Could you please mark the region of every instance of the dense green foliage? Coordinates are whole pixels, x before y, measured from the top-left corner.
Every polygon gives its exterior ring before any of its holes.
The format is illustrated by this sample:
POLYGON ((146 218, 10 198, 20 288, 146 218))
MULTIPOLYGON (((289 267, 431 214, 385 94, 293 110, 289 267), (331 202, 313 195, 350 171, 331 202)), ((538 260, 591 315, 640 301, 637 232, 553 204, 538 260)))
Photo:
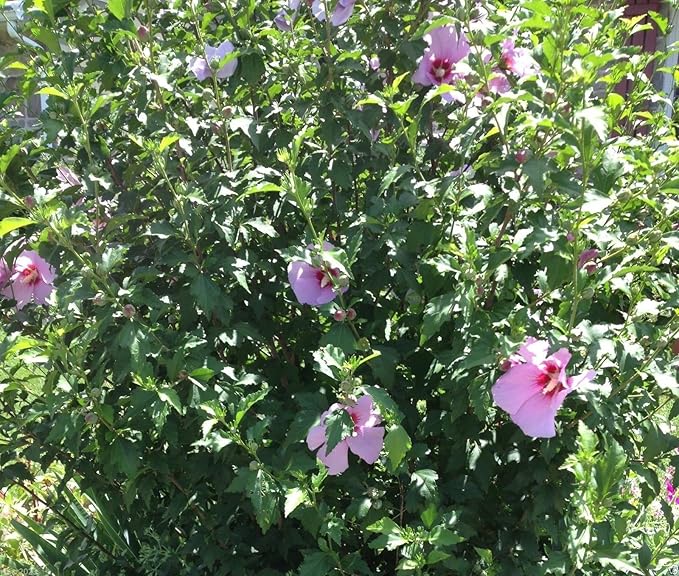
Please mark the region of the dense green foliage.
MULTIPOLYGON (((37 251, 57 272, 51 304, 16 307, 11 297, 0 300, 4 338, 0 348, 0 486, 30 489, 37 473, 55 469, 56 483, 43 493, 44 521, 17 515, 13 525, 52 574, 319 576, 338 575, 663 574, 679 561, 679 514, 665 498, 666 467, 675 457, 671 420, 679 414, 679 385, 670 343, 678 336, 679 146, 662 98, 642 71, 655 56, 624 45, 630 34, 647 26, 667 27, 659 14, 651 25, 623 18, 623 9, 605 2, 518 0, 455 4, 408 0, 359 2, 346 25, 317 22, 304 1, 290 33, 273 26, 279 2, 214 0, 210 2, 111 0, 107 3, 32 0, 22 33, 37 42, 0 59, 0 70, 21 70, 20 92, 0 94, 0 242, 7 263, 25 248, 37 251), (530 335, 573 352, 569 373, 595 369, 595 380, 571 393, 559 414, 556 438, 530 439, 491 400, 501 364, 530 335), (381 458, 372 466, 351 456, 348 471, 330 477, 303 440, 329 405, 351 393, 370 393, 379 408, 387 435, 381 458), (287 264, 323 238, 335 244, 333 265, 351 277, 342 305, 357 312, 352 322, 332 319, 340 301, 317 308, 298 304, 288 281, 287 264), (465 30, 471 46, 468 75, 455 86, 465 103, 442 101, 449 88, 427 89, 412 83, 428 30, 450 24, 465 30), (485 90, 505 39, 514 35, 516 44, 530 50, 538 70, 499 95, 485 90), (189 71, 190 59, 227 39, 234 44, 239 67, 231 78, 200 81, 189 71), (35 130, 11 128, 10 113, 36 91, 49 99, 35 130), (599 250, 589 269, 577 266, 581 252, 599 250), (625 98, 614 91, 623 78, 635 81, 625 98), (78 178, 68 184, 56 178, 64 166, 78 178)), ((16 553, 11 566, 26 566, 16 553)))

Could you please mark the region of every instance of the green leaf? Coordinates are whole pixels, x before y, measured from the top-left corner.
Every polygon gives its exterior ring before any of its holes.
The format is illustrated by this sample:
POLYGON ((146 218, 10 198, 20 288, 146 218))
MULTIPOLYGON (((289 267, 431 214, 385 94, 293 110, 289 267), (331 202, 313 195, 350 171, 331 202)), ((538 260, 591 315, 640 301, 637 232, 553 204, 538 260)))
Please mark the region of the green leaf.
POLYGON ((174 389, 167 387, 158 390, 157 392, 159 397, 163 402, 168 403, 175 409, 175 411, 182 415, 185 413, 185 409, 182 405, 181 401, 178 394, 174 389))
POLYGON ((54 87, 48 87, 44 87, 37 91, 36 94, 40 94, 44 95, 53 96, 63 99, 68 100, 70 99, 68 95, 62 91, 54 87))
POLYGON ((284 515, 286 518, 298 507, 302 504, 310 500, 306 491, 298 487, 293 487, 295 488, 288 489, 285 496, 284 515))
POLYGON ((170 134, 172 135, 167 135, 163 137, 159 145, 158 151, 161 153, 174 143, 180 140, 180 135, 176 134, 170 134))
POLYGON ((27 218, 17 217, 8 217, 0 221, 0 238, 4 237, 7 234, 12 231, 35 223, 33 220, 27 218))
POLYGON ((429 536, 429 543, 436 546, 451 546, 456 544, 465 540, 465 538, 442 526, 436 526, 431 532, 429 536))
POLYGON ((257 391, 246 396, 239 402, 238 409, 235 415, 234 420, 235 426, 239 425, 243 418, 251 408, 265 397, 269 392, 269 388, 265 387, 257 391))
POLYGON ((131 12, 131 0, 108 0, 108 9, 118 20, 122 20, 129 17, 131 12))
POLYGON ((341 348, 332 345, 328 345, 312 353, 315 361, 314 367, 317 371, 328 376, 332 379, 337 380, 341 379, 342 367, 346 358, 344 353, 341 348))
POLYGON ((348 412, 342 408, 334 412, 327 417, 325 422, 327 443, 326 450, 327 455, 343 440, 351 435, 354 429, 354 424, 352 419, 348 412))
POLYGON ((412 446, 412 442, 409 435, 403 427, 399 425, 392 428, 385 437, 384 444, 385 448, 386 448, 392 472, 395 471, 405 456, 412 446))
POLYGON ((303 562, 299 569, 299 576, 326 576, 334 566, 334 562, 331 556, 324 552, 319 551, 308 554, 305 554, 303 562))
POLYGON ((15 145, 10 146, 8 150, 0 157, 0 175, 4 175, 12 161, 17 155, 22 148, 17 144, 13 144, 15 145))
POLYGON ((199 274, 194 279, 191 285, 191 292, 194 296, 198 304, 204 311, 208 315, 217 309, 223 300, 223 297, 220 288, 209 278, 203 274, 199 274))
POLYGON ((415 472, 411 475, 411 484, 416 492, 426 500, 434 499, 437 495, 437 485, 438 475, 436 471, 429 469, 423 469, 415 472))
POLYGON ((249 491, 249 496, 254 508, 257 521, 263 533, 266 533, 273 523, 278 520, 279 516, 278 501, 278 488, 273 478, 266 472, 262 469, 258 470, 253 483, 249 491))
POLYGON ((425 308, 420 338, 420 347, 424 344, 433 336, 438 332, 441 327, 451 316, 457 297, 453 291, 436 297, 429 302, 425 308))
POLYGON ((377 538, 368 544, 371 549, 383 550, 381 549, 393 550, 410 542, 405 536, 401 527, 396 524, 391 518, 385 517, 366 527, 369 532, 374 532, 382 534, 377 538))

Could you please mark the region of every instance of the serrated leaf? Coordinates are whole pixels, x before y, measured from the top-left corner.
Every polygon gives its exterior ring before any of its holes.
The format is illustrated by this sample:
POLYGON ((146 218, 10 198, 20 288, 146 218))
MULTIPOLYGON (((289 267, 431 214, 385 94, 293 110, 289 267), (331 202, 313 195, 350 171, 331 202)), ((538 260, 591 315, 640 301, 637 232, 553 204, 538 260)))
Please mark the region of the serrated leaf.
POLYGON ((246 396, 239 402, 238 409, 235 415, 234 420, 235 425, 238 426, 244 417, 251 408, 265 397, 269 392, 269 388, 263 388, 258 391, 250 394, 246 396))
POLYGON ((298 507, 302 504, 308 501, 308 495, 306 491, 298 487, 295 487, 290 489, 286 492, 284 510, 284 515, 286 518, 298 507))
POLYGON ((425 308, 420 338, 420 347, 424 344, 433 336, 438 332, 441 327, 451 316, 457 298, 455 292, 450 292, 436 297, 429 302, 425 308))
POLYGON ((330 454, 335 447, 343 440, 351 435, 354 428, 354 424, 352 418, 346 410, 340 409, 327 416, 325 421, 327 446, 326 447, 326 454, 330 454))
POLYGON ((437 494, 437 485, 438 475, 436 471, 429 469, 424 469, 414 472, 411 476, 411 484, 416 492, 426 500, 430 500, 435 498, 437 494))
POLYGON ((403 427, 399 425, 392 428, 387 434, 384 440, 384 445, 387 451, 391 470, 394 472, 413 445, 409 435, 403 427))

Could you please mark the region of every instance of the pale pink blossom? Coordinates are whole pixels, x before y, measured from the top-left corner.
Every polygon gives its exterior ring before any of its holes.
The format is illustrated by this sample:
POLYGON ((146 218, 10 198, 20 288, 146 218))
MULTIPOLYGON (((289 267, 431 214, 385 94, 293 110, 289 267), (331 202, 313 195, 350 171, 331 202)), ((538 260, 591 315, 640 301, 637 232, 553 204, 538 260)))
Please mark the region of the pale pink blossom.
MULTIPOLYGON (((353 12, 356 0, 337 0, 334 8, 331 14, 330 22, 333 26, 337 27, 347 22, 353 12)), ((311 7, 312 13, 316 19, 322 22, 326 20, 325 3, 326 0, 314 0, 311 7)))
POLYGON ((519 426, 526 436, 548 438, 556 435, 555 417, 568 394, 581 384, 591 381, 595 376, 595 372, 591 370, 573 377, 566 376, 566 368, 572 355, 564 347, 548 357, 548 342, 529 337, 515 355, 510 356, 508 370, 496 381, 491 391, 495 403, 509 414, 512 421, 519 426))
POLYGON ((53 290, 53 284, 55 273, 51 266, 34 251, 23 251, 15 260, 13 268, 10 273, 9 284, 0 291, 6 297, 16 300, 17 309, 21 309, 32 300, 37 304, 46 304, 49 297, 53 290))
POLYGON ((378 426, 382 420, 374 407, 373 400, 370 395, 364 395, 352 404, 335 403, 326 411, 322 413, 320 424, 311 428, 308 433, 306 441, 310 450, 317 451, 317 458, 326 465, 330 475, 338 475, 344 472, 348 467, 348 454, 349 450, 367 463, 374 464, 378 459, 384 443, 384 427, 378 426), (326 453, 327 441, 327 434, 326 423, 327 417, 338 410, 345 410, 353 420, 354 428, 350 435, 340 441, 329 454, 326 453))
MULTIPOLYGON (((412 78, 413 82, 426 86, 454 85, 466 76, 469 71, 468 66, 461 62, 469 53, 470 49, 466 38, 463 32, 458 33, 453 26, 442 26, 431 31, 424 37, 428 45, 412 78)), ((449 102, 454 100, 464 101, 463 95, 457 91, 444 94, 443 99, 449 102)))
MULTIPOLYGON (((290 263, 288 267, 288 278, 297 300, 302 304, 308 304, 314 306, 320 306, 328 303, 335 299, 340 291, 346 293, 347 287, 340 288, 336 285, 340 282, 340 270, 327 266, 315 266, 303 260, 297 260, 290 263)), ((329 242, 325 242, 323 248, 329 251, 335 247, 329 242)))
POLYGON ((513 38, 506 38, 501 45, 501 58, 502 66, 516 75, 517 77, 522 78, 536 74, 537 69, 537 64, 532 57, 529 50, 522 48, 516 48, 513 38))
POLYGON ((189 69, 200 82, 214 75, 219 79, 223 79, 231 76, 235 73, 238 63, 237 58, 233 58, 213 73, 212 66, 213 63, 218 63, 229 54, 235 50, 234 45, 228 41, 224 41, 217 47, 206 45, 204 49, 204 57, 193 57, 189 64, 189 69))

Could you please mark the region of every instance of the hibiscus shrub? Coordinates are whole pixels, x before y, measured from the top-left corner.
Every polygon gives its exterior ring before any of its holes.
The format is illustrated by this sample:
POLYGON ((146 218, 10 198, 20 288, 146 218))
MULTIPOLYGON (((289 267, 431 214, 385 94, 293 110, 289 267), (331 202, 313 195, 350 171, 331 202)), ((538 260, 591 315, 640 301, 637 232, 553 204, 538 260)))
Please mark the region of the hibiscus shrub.
POLYGON ((2 248, 0 486, 29 491, 41 515, 16 514, 12 525, 33 546, 35 562, 52 574, 320 576, 331 575, 663 574, 679 563, 679 521, 674 503, 677 396, 679 152, 668 99, 655 89, 648 72, 665 58, 628 45, 630 36, 651 28, 667 33, 665 17, 625 18, 622 7, 580 0, 447 2, 322 0, 299 2, 26 0, 17 52, 1 57, 0 70, 19 76, 18 89, 0 97, 0 243, 2 248), (37 93, 46 101, 36 127, 19 130, 14 122, 26 98, 37 93), (57 480, 34 487, 48 469, 57 480))

